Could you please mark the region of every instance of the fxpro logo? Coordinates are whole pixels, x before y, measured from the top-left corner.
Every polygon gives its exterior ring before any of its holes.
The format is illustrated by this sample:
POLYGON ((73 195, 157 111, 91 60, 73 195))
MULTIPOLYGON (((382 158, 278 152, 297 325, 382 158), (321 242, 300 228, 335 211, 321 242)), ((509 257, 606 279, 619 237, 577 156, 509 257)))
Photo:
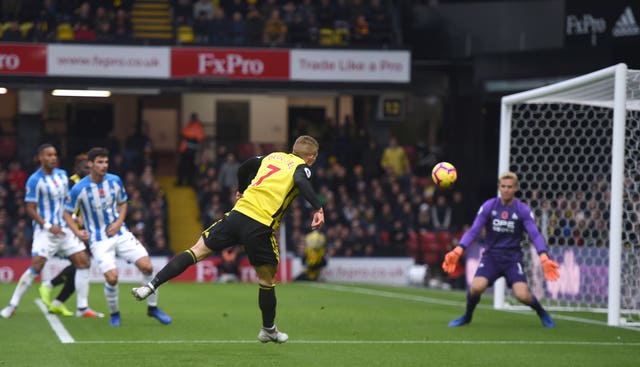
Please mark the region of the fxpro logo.
POLYGON ((0 52, 0 70, 15 70, 19 68, 20 64, 20 59, 18 55, 14 54, 1 54, 0 52))
POLYGON ((601 34, 605 32, 607 24, 605 19, 603 18, 594 17, 592 14, 582 14, 581 16, 573 15, 568 15, 566 19, 566 36, 578 35, 601 34))
POLYGON ((241 55, 231 53, 222 58, 216 58, 215 54, 211 53, 202 53, 198 55, 198 73, 200 74, 211 73, 209 74, 234 75, 238 74, 243 75, 259 75, 263 73, 265 68, 264 63, 258 59, 246 59, 241 55))

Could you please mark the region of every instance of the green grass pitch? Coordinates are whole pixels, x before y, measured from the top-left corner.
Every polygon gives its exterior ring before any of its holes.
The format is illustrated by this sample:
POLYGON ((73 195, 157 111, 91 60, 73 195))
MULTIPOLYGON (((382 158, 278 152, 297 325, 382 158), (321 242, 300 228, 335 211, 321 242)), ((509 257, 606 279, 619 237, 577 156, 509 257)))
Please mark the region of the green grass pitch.
MULTIPOLYGON (((163 366, 179 367, 184 366, 411 366, 538 366, 638 366, 640 359, 640 329, 607 327, 604 315, 592 316, 552 313, 558 323, 555 329, 544 329, 533 311, 519 312, 494 311, 490 306, 491 298, 486 294, 477 310, 472 324, 459 328, 447 328, 447 322, 463 313, 465 295, 461 292, 442 292, 429 289, 338 284, 281 284, 277 286, 278 305, 277 326, 291 337, 286 345, 262 344, 256 339, 261 321, 257 303, 258 286, 251 284, 199 284, 167 283, 160 288, 160 307, 174 319, 172 325, 164 325, 146 316, 146 302, 136 302, 129 294, 130 284, 120 284, 121 328, 110 328, 107 319, 80 319, 73 317, 46 317, 36 302, 38 284, 34 284, 24 297, 19 308, 11 319, 0 319, 0 366, 90 366, 94 367, 163 366)), ((101 284, 92 284, 89 304, 97 311, 107 312, 101 284)), ((8 302, 15 284, 0 284, 0 305, 8 302)), ((70 308, 75 305, 75 297, 67 303, 70 308)))

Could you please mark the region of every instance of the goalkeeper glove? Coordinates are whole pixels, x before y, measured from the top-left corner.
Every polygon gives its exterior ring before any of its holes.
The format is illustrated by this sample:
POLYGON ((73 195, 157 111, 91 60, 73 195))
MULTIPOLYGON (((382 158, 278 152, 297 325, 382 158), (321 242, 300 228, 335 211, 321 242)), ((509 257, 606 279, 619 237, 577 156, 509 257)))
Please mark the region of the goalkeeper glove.
POLYGON ((464 247, 458 246, 446 254, 442 267, 443 270, 448 273, 452 273, 456 269, 458 262, 460 258, 464 252, 464 247))
POLYGON ((544 274, 546 279, 550 281, 554 281, 558 279, 560 275, 558 270, 559 266, 558 263, 550 259, 546 253, 542 253, 539 257, 541 262, 544 274))

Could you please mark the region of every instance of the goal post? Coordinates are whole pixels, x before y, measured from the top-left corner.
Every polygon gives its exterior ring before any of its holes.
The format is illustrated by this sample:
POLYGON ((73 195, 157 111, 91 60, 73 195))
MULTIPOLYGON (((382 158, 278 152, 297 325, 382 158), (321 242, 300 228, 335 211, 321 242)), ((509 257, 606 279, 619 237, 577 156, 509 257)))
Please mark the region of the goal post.
MULTIPOLYGON (((537 257, 530 247, 525 244, 526 270, 532 291, 549 309, 606 312, 608 325, 631 324, 638 319, 640 307, 640 247, 638 243, 640 226, 640 78, 640 70, 629 70, 624 63, 613 66, 558 83, 511 95, 502 97, 498 171, 514 170, 520 177, 520 198, 530 205, 547 243, 551 256, 561 264, 561 277, 558 282, 546 283, 540 273, 537 257)), ((511 307, 513 301, 502 278, 494 285, 494 307, 498 309, 511 307)))

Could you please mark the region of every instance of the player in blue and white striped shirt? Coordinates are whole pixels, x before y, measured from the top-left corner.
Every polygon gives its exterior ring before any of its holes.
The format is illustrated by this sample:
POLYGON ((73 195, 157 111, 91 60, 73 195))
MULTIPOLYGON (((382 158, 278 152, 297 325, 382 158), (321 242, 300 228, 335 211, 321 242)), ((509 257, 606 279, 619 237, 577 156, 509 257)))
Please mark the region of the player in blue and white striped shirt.
MULTIPOLYGON (((153 268, 147 251, 128 229, 124 223, 127 211, 127 195, 122 181, 119 176, 107 173, 109 162, 109 153, 107 149, 101 148, 92 148, 87 154, 89 162, 89 174, 72 187, 66 204, 64 218, 70 226, 73 222, 72 214, 78 207, 84 221, 85 229, 79 229, 73 225, 72 230, 81 240, 89 241, 91 251, 105 277, 105 285, 104 290, 111 315, 110 325, 115 327, 120 326, 121 322, 118 303, 118 270, 116 266, 116 255, 133 264, 142 272, 145 284, 151 280, 153 275, 153 268)), ((171 323, 171 318, 160 310, 157 306, 157 293, 148 298, 147 315, 155 318, 164 324, 171 323)))
POLYGON ((56 148, 50 144, 44 144, 38 148, 38 156, 41 167, 27 179, 25 199, 28 214, 33 220, 34 235, 33 239, 31 265, 21 276, 8 306, 0 312, 0 316, 7 318, 12 316, 21 299, 43 268, 48 259, 57 254, 69 258, 76 268, 75 285, 77 292, 77 302, 78 310, 76 315, 80 317, 99 317, 99 314, 88 308, 89 278, 89 270, 90 260, 85 251, 85 245, 73 234, 63 219, 63 208, 65 199, 68 193, 68 177, 66 171, 56 168, 58 160, 56 148))

